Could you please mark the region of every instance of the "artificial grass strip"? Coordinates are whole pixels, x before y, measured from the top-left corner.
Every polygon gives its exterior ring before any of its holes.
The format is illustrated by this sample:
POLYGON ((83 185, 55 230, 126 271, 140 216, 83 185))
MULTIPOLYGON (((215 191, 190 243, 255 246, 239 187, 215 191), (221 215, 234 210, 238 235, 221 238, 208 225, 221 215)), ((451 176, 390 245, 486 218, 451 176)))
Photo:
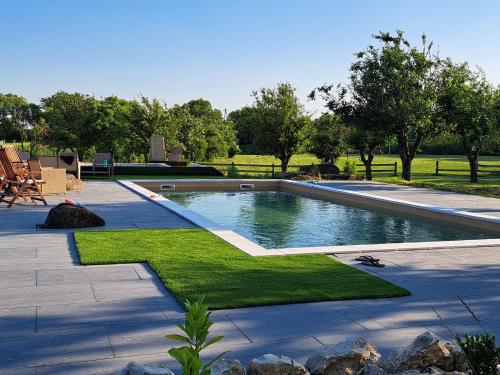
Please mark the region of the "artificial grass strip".
POLYGON ((79 231, 74 233, 82 265, 90 265, 145 262, 149 263, 165 285, 180 302, 204 297, 210 309, 233 308, 237 307, 337 300, 393 297, 410 295, 408 291, 389 282, 334 260, 324 255, 310 255, 253 257, 241 251, 204 229, 151 229, 101 231, 79 231))

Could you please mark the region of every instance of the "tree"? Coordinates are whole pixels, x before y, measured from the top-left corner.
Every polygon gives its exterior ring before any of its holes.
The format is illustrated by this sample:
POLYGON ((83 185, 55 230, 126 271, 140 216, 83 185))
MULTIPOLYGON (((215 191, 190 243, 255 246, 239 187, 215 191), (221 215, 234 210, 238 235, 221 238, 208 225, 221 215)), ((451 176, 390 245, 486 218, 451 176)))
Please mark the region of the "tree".
POLYGON ((260 154, 261 150, 256 146, 256 138, 258 123, 258 117, 256 108, 248 106, 243 107, 243 108, 230 112, 227 118, 233 122, 236 133, 237 141, 243 153, 260 154))
POLYGON ((201 121, 203 125, 203 133, 206 144, 206 148, 203 160, 210 160, 218 156, 232 156, 239 151, 233 123, 224 119, 220 110, 213 108, 210 102, 201 98, 196 100, 192 100, 182 106, 193 118, 201 121))
POLYGON ((130 116, 131 106, 129 101, 113 96, 102 99, 89 102, 89 113, 83 121, 79 125, 79 129, 78 133, 81 138, 81 144, 88 149, 92 148, 97 152, 111 152, 115 161, 129 161, 130 156, 128 152, 131 135, 130 126, 130 116))
MULTIPOLYGON (((357 53, 357 59, 351 66, 351 73, 359 78, 359 83, 371 92, 366 95, 372 102, 366 104, 375 110, 377 119, 383 119, 383 125, 389 133, 396 137, 402 162, 402 178, 409 181, 411 177, 411 165, 416 153, 424 138, 437 130, 433 124, 433 120, 436 98, 435 78, 434 74, 437 63, 436 58, 431 55, 432 43, 428 43, 425 35, 422 36, 422 49, 413 48, 406 39, 402 31, 397 31, 395 35, 387 33, 380 33, 373 38, 382 42, 382 47, 378 49, 371 44, 365 51, 357 53), (376 92, 379 98, 373 97, 376 92)), ((361 97, 353 99, 363 102, 364 94, 361 90, 361 97)))
POLYGON ((0 139, 19 140, 23 143, 27 137, 28 130, 32 128, 34 124, 38 119, 39 113, 39 108, 34 104, 29 103, 25 98, 17 95, 7 93, 9 94, 0 94, 0 139))
POLYGON ((348 145, 348 130, 339 117, 331 114, 324 114, 313 121, 312 127, 311 144, 311 151, 321 160, 328 163, 335 164, 338 157, 347 151, 348 145))
POLYGON ((150 148, 150 139, 152 135, 159 134, 166 136, 166 142, 176 137, 176 133, 171 131, 172 123, 168 109, 166 105, 157 99, 150 99, 142 95, 137 100, 133 100, 130 104, 130 127, 131 143, 129 148, 129 152, 136 155, 142 155, 147 162, 150 148))
POLYGON ((88 146, 84 140, 80 135, 81 126, 90 112, 91 104, 95 99, 79 93, 68 93, 61 91, 40 100, 43 113, 43 117, 46 123, 47 129, 45 136, 44 143, 49 146, 54 148, 57 153, 68 148, 79 153, 81 158, 88 150, 88 146))
POLYGON ((484 146, 486 139, 498 133, 498 129, 500 101, 491 84, 487 82, 484 74, 480 71, 471 71, 467 64, 456 64, 448 59, 443 62, 440 72, 438 104, 439 118, 446 124, 449 131, 460 136, 464 152, 468 159, 470 170, 470 183, 478 183, 478 157, 484 146))
POLYGON ((276 88, 271 89, 263 88, 253 93, 255 100, 254 108, 256 109, 258 121, 258 131, 256 141, 257 145, 263 150, 270 153, 276 157, 281 161, 281 168, 283 172, 287 171, 288 165, 291 158, 296 151, 303 138, 310 121, 308 117, 303 115, 303 109, 298 99, 295 94, 295 89, 288 83, 279 83, 276 88))

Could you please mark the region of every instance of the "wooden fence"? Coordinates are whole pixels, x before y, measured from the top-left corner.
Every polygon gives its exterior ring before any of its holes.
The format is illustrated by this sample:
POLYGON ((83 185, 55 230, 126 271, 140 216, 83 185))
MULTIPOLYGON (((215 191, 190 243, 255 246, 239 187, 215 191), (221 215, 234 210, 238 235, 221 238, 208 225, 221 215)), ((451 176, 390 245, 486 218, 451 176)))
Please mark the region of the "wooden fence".
MULTIPOLYGON (((229 163, 212 163, 200 162, 195 164, 212 166, 224 172, 228 172, 230 168, 235 170, 238 173, 258 175, 270 175, 273 177, 276 173, 280 171, 280 165, 274 164, 253 164, 229 163)), ((372 164, 372 173, 392 173, 396 176, 398 172, 398 162, 392 163, 378 163, 372 164)), ((288 171, 291 172, 297 171, 304 166, 298 165, 288 165, 288 171)), ((363 168, 360 172, 365 172, 364 168, 364 164, 361 163, 356 165, 363 168)))
MULTIPOLYGON (((500 174, 500 165, 482 164, 478 163, 478 172, 481 173, 500 174)), ((467 173, 470 172, 470 169, 442 168, 440 164, 439 160, 435 160, 435 176, 439 176, 441 171, 442 172, 463 172, 467 173)))

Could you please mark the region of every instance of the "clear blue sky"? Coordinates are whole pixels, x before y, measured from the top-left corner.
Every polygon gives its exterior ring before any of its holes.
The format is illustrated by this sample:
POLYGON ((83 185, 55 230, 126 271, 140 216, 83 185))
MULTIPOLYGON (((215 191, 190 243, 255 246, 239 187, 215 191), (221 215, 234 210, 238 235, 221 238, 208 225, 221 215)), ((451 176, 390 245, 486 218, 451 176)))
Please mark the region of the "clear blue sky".
POLYGON ((434 41, 442 56, 449 56, 458 61, 466 60, 483 68, 489 80, 500 84, 500 1, 466 0, 358 0, 354 1, 316 0, 33 0, 6 1, 0 2, 0 92, 13 92, 35 101, 58 90, 77 91, 100 96, 115 95, 131 99, 140 93, 165 100, 170 105, 201 97, 211 100, 216 107, 230 110, 252 102, 250 92, 254 89, 271 86, 281 81, 289 81, 297 87, 299 96, 310 111, 317 110, 320 106, 306 101, 307 92, 324 82, 344 82, 354 53, 367 46, 374 32, 403 29, 414 42, 423 31, 434 41))

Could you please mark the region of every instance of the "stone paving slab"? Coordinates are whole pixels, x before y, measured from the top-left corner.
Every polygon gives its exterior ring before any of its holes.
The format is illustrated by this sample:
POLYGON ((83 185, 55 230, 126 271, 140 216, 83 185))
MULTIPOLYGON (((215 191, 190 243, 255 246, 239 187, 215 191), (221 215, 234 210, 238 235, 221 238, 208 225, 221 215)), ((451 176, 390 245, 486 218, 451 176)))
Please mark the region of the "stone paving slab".
MULTIPOLYGON (((9 210, 0 205, 0 214, 9 218, 0 230, 0 350, 7 355, 0 358, 0 374, 113 374, 135 359, 145 363, 165 362, 174 370, 180 370, 166 352, 172 344, 162 337, 185 317, 182 307, 163 285, 148 265, 138 264, 91 266, 84 267, 80 264, 71 230, 50 231, 36 228, 36 224, 43 222, 49 208, 69 197, 81 201, 103 216, 109 224, 102 229, 149 227, 193 227, 190 223, 161 207, 142 198, 113 182, 86 182, 86 188, 79 193, 71 192, 64 196, 49 196, 49 207, 20 204, 9 210)), ((337 255, 336 259, 359 268, 409 289, 413 293, 410 297, 373 300, 340 301, 220 310, 214 311, 216 334, 226 335, 225 339, 205 354, 207 359, 224 350, 231 350, 227 358, 238 358, 244 362, 268 352, 290 356, 302 362, 322 345, 334 344, 348 336, 361 335, 373 342, 384 354, 407 343, 417 334, 430 330, 446 338, 450 327, 459 332, 477 332, 480 328, 463 307, 456 295, 462 296, 475 312, 488 330, 500 337, 500 290, 500 247, 486 247, 376 253, 387 266, 381 269, 363 266, 354 261, 356 254, 337 255)), ((445 198, 450 205, 464 202, 441 194, 426 194, 436 200, 445 198)), ((392 195, 391 189, 376 188, 392 195)))

